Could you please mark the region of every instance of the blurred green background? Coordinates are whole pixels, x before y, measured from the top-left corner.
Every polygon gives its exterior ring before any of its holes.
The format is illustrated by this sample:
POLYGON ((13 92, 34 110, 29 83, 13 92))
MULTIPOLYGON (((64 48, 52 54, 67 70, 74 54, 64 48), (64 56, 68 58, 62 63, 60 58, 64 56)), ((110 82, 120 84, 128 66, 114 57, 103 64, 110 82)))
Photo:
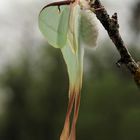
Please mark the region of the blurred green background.
MULTIPOLYGON (((49 46, 43 38, 41 33, 39 37, 39 31, 36 31, 37 23, 28 23, 29 19, 25 22, 24 18, 30 19, 32 14, 37 21, 37 18, 39 10, 42 5, 39 8, 37 1, 35 6, 31 6, 33 1, 29 4, 21 3, 16 1, 12 6, 18 7, 19 14, 13 12, 15 19, 11 16, 8 21, 6 15, 0 23, 2 29, 4 26, 7 30, 7 34, 4 32, 0 37, 1 41, 0 46, 1 51, 0 54, 1 61, 0 62, 1 67, 0 70, 0 140, 58 140, 64 122, 68 98, 68 79, 65 64, 60 51, 49 46), (11 39, 16 42, 12 44, 10 38, 10 32, 15 22, 16 22, 17 27, 13 30, 15 37, 11 39), (7 53, 3 48, 8 47, 7 43, 9 43, 9 47, 7 53), (2 36, 7 35, 4 43, 2 36), (20 29, 21 35, 15 33, 20 29), (37 42, 35 42, 37 38, 41 39, 37 42), (27 13, 23 13, 26 11, 25 6, 27 9, 27 13), (22 25, 22 29, 23 30, 18 26, 22 25), (12 45, 17 47, 13 48, 12 49, 12 45), (16 18, 20 19, 15 21, 16 18), (13 19, 14 22, 10 23, 13 19), (35 10, 37 12, 31 12, 35 10), (30 12, 30 15, 26 14, 30 12)), ((80 111, 77 129, 77 140, 85 140, 89 139, 94 140, 140 140, 140 93, 134 82, 132 77, 127 69, 124 67, 120 69, 115 64, 120 57, 118 53, 106 34, 101 31, 101 35, 97 49, 93 50, 86 50, 84 62, 84 75, 82 93, 80 111)), ((140 1, 134 1, 133 5, 129 5, 129 14, 127 19, 123 18, 120 20, 127 20, 127 29, 129 29, 129 36, 123 34, 126 31, 121 28, 122 33, 124 37, 128 42, 129 49, 136 60, 140 60, 140 47, 139 43, 140 35, 140 1)), ((109 5, 110 1, 104 3, 111 9, 109 5)))

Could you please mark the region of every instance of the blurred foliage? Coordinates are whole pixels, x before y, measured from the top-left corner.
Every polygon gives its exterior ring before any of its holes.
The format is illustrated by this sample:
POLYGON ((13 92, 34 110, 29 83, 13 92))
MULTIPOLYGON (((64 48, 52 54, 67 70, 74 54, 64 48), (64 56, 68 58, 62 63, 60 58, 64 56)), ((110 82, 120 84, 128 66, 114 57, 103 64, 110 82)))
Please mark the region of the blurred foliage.
MULTIPOLYGON (((32 51, 25 56, 21 56, 21 62, 13 66, 7 66, 6 70, 1 74, 0 85, 4 92, 0 93, 6 95, 9 97, 5 104, 5 111, 0 116, 0 140, 55 140, 59 139, 59 135, 63 126, 67 106, 68 96, 68 81, 65 63, 59 50, 43 45, 37 52, 39 56, 33 55, 35 59, 31 58, 32 51)), ((79 140, 86 140, 88 136, 92 140, 140 140, 140 95, 136 86, 130 74, 125 68, 122 70, 116 67, 115 63, 119 57, 111 47, 104 46, 104 48, 99 48, 94 51, 87 51, 85 54, 85 69, 80 112, 77 129, 77 136, 79 140)), ((134 51, 136 56, 138 58, 137 50, 134 51)))

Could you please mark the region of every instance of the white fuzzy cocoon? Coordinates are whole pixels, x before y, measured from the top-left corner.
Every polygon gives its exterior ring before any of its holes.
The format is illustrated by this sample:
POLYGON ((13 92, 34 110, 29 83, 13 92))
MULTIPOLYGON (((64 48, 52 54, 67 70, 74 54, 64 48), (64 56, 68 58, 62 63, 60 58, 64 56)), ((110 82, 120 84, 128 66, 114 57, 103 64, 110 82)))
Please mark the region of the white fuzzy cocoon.
POLYGON ((95 47, 97 43, 98 31, 96 20, 96 18, 94 14, 89 10, 81 10, 81 20, 80 24, 81 22, 80 28, 80 32, 81 40, 84 44, 85 47, 89 47, 91 48, 95 47))

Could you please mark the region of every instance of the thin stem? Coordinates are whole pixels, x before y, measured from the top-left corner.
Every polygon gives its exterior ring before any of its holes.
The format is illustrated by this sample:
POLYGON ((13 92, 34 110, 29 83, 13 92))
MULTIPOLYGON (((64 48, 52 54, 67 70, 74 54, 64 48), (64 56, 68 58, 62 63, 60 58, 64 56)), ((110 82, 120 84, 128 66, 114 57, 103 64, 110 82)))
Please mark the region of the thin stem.
POLYGON ((117 13, 114 13, 112 17, 110 19, 109 13, 108 15, 107 11, 101 3, 100 0, 95 0, 95 2, 92 2, 91 0, 90 7, 91 5, 91 10, 95 13, 97 18, 101 23, 108 33, 109 36, 112 41, 116 47, 121 57, 119 61, 118 59, 117 65, 119 65, 121 67, 123 63, 126 66, 133 76, 135 81, 139 88, 140 88, 140 67, 136 61, 133 58, 129 52, 126 45, 125 44, 121 36, 119 31, 119 27, 117 13))

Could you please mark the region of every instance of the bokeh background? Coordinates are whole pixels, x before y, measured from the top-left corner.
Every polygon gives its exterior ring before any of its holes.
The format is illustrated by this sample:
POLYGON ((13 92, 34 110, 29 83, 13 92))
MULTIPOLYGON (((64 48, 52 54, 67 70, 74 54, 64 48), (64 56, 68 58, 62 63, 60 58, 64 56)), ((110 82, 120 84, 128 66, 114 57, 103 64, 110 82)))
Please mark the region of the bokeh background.
MULTIPOLYGON (((0 140, 58 140, 64 121, 67 105, 68 97, 67 93, 68 89, 68 79, 65 64, 60 51, 49 46, 47 42, 38 29, 38 15, 41 8, 50 1, 44 0, 1 0, 0 3, 0 140)), ((81 104, 79 118, 77 128, 77 136, 79 140, 140 140, 140 93, 135 84, 128 70, 118 68, 115 64, 120 57, 117 51, 100 23, 98 23, 99 31, 100 35, 98 41, 98 47, 94 50, 86 50, 84 62, 84 79, 83 83, 81 104)), ((110 15, 117 11, 119 17, 120 31, 124 40, 128 46, 131 53, 136 60, 140 60, 140 0, 112 0, 102 0, 110 15)))

